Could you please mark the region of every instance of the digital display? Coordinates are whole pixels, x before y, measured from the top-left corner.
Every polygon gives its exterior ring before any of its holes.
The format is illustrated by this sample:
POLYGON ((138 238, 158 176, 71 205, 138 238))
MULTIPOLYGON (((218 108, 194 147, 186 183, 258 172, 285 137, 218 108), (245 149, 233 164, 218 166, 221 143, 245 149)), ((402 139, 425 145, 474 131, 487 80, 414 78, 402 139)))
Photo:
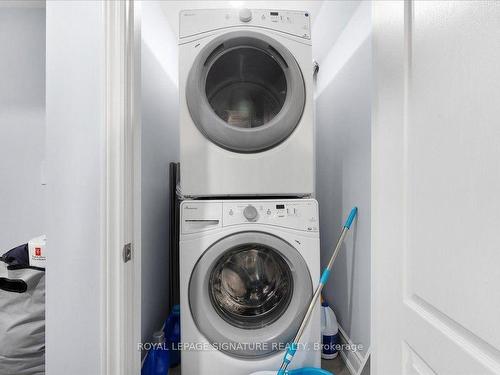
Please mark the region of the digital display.
POLYGON ((283 204, 278 204, 277 206, 276 204, 276 209, 285 209, 285 205, 283 204))
POLYGON ((273 16, 277 16, 280 14, 277 12, 270 12, 270 15, 273 16))

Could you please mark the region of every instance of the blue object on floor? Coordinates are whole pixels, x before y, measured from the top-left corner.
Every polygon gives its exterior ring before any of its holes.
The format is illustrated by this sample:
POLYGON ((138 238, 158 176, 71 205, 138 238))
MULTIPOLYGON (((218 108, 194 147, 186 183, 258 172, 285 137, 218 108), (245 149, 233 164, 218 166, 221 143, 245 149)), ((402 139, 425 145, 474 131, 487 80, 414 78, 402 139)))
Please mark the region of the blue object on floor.
POLYGON ((170 355, 170 367, 176 367, 180 362, 180 351, 178 347, 180 340, 180 305, 174 305, 171 312, 168 317, 164 327, 164 333, 166 340, 167 345, 169 349, 170 355))
POLYGON ((288 371, 288 375, 334 375, 334 374, 326 370, 318 368, 306 367, 307 368, 302 368, 288 371))
POLYGON ((141 370, 141 375, 168 375, 170 364, 170 359, 168 347, 166 346, 163 332, 159 331, 154 334, 154 344, 148 352, 146 359, 141 370))

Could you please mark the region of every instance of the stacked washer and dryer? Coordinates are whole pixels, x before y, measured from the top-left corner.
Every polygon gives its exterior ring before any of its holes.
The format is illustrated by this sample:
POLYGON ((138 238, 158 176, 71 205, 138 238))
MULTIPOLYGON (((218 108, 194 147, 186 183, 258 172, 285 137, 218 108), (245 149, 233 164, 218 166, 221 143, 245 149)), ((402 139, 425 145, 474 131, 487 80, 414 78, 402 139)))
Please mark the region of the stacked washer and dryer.
MULTIPOLYGON (((180 244, 180 279, 182 366, 182 375, 217 374, 246 375, 259 370, 270 370, 279 368, 287 343, 293 340, 320 277, 318 204, 312 197, 314 190, 314 168, 313 77, 309 13, 299 11, 231 9, 227 10, 190 10, 180 12, 179 64, 180 76, 180 189, 185 199, 181 205, 180 244)), ((319 306, 305 333, 293 367, 320 366, 319 306)))

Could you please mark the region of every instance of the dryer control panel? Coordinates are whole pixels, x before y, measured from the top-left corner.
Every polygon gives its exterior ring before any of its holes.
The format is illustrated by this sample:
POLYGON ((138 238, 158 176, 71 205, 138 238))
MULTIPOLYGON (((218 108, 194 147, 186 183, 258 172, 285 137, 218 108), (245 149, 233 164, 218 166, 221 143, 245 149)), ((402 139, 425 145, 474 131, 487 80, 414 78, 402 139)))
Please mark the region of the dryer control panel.
POLYGON ((179 37, 180 39, 215 30, 232 27, 244 26, 265 28, 278 31, 309 40, 310 38, 310 15, 308 11, 271 10, 255 9, 229 9, 225 10, 217 9, 201 9, 197 10, 186 10, 180 12, 180 16, 179 37))
POLYGON ((258 225, 269 225, 309 232, 319 232, 319 217, 317 200, 311 199, 295 199, 269 200, 235 200, 213 201, 184 201, 181 206, 181 230, 183 234, 202 232, 208 230, 231 226, 247 224, 258 225))

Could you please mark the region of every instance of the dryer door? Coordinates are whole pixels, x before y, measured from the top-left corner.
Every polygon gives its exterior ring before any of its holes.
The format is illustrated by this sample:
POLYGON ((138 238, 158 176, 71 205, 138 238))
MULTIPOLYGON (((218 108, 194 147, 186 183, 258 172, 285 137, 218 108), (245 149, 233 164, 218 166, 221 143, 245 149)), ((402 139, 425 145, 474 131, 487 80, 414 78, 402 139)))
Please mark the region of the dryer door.
POLYGON ((238 31, 225 34, 208 43, 199 54, 190 71, 187 82, 186 91, 187 104, 194 123, 207 139, 220 146, 231 151, 242 153, 260 152, 273 147, 286 139, 293 131, 298 124, 302 115, 305 103, 305 85, 300 68, 290 51, 277 41, 261 33, 245 31, 238 31))
POLYGON ((292 340, 300 325, 312 295, 312 281, 306 264, 299 252, 288 243, 278 237, 262 232, 241 232, 222 239, 213 245, 205 252, 196 265, 191 276, 189 288, 189 301, 192 316, 198 329, 215 348, 231 355, 250 358, 266 356, 285 348, 286 344, 292 340))

